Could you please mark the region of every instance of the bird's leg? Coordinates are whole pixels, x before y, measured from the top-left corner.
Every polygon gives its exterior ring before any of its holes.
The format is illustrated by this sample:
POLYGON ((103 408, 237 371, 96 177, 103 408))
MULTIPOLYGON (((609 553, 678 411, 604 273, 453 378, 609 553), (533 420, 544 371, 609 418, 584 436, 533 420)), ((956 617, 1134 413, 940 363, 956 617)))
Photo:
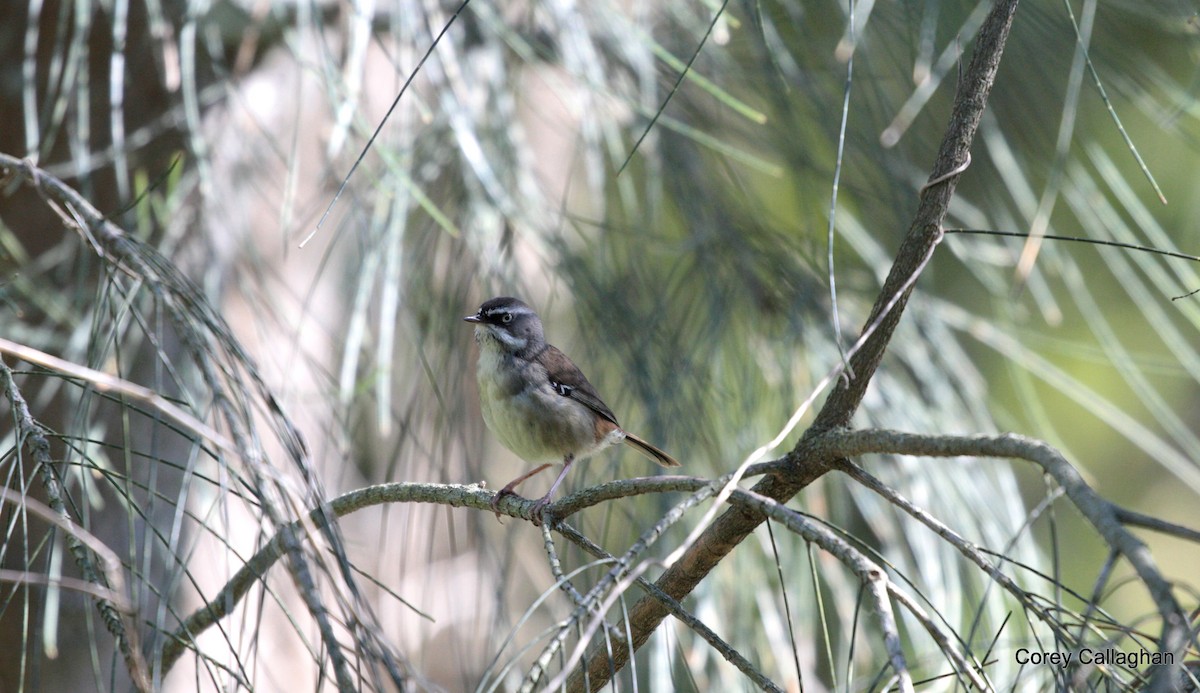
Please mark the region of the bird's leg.
POLYGON ((574 459, 574 455, 568 454, 564 459, 563 468, 547 493, 540 499, 536 501, 532 509, 532 517, 535 525, 540 526, 542 515, 551 498, 565 477, 574 459))
POLYGON ((494 495, 490 505, 495 514, 498 521, 500 520, 500 513, 498 509, 498 503, 506 496, 511 495, 515 495, 514 488, 529 478, 552 466, 552 463, 546 463, 518 477, 507 484, 494 495))

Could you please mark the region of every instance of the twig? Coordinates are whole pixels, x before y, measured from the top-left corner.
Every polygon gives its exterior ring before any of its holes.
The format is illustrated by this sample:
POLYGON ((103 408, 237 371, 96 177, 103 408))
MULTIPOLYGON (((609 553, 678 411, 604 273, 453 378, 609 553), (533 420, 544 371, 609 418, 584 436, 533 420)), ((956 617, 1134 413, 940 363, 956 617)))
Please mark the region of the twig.
POLYGON ((88 383, 101 392, 114 392, 131 399, 143 402, 158 410, 177 423, 203 439, 208 440, 230 453, 237 454, 237 450, 231 441, 208 425, 148 388, 100 371, 94 370, 27 346, 0 337, 0 354, 9 354, 19 359, 88 383))
MULTIPOLYGON (((50 445, 40 424, 36 422, 7 365, 0 359, 0 377, 6 397, 12 407, 20 440, 24 442, 40 468, 50 508, 27 496, 20 496, 5 488, 0 488, 0 500, 19 505, 53 523, 65 532, 67 545, 85 581, 122 597, 125 593, 120 559, 105 544, 72 521, 63 499, 50 454, 50 445), (89 554, 89 549, 101 558, 108 584, 101 578, 89 554)), ((138 643, 137 628, 131 616, 132 606, 128 601, 118 602, 96 596, 95 603, 107 628, 116 641, 132 680, 138 691, 151 691, 150 677, 138 643)))
MULTIPOLYGON (((105 600, 110 602, 123 613, 130 613, 132 608, 125 596, 112 589, 83 580, 63 576, 55 577, 51 575, 20 570, 0 569, 0 582, 5 582, 21 584, 43 585, 70 590, 89 595, 98 600, 105 600)), ((18 503, 10 498, 11 502, 18 503)))
POLYGON ((550 527, 550 522, 542 523, 541 530, 543 541, 543 547, 547 554, 548 563, 556 583, 577 606, 585 606, 587 603, 585 598, 563 572, 561 564, 554 542, 550 527))
MULTIPOLYGON (((274 563, 284 555, 285 535, 303 536, 303 531, 323 531, 331 520, 364 508, 387 503, 404 502, 435 503, 456 507, 468 507, 490 511, 490 503, 495 493, 476 485, 460 485, 401 483, 391 483, 372 486, 346 493, 332 500, 325 507, 312 510, 306 516, 287 525, 258 550, 207 603, 188 616, 172 634, 168 635, 162 656, 162 670, 165 674, 198 636, 233 610, 253 584, 264 576, 274 563)), ((531 507, 534 501, 525 501, 531 507)))
MULTIPOLYGON (((722 486, 718 483, 706 483, 689 496, 678 503, 667 512, 652 526, 643 532, 614 563, 612 568, 594 584, 585 597, 589 606, 600 601, 601 595, 609 594, 597 611, 596 620, 602 620, 608 604, 625 589, 624 585, 634 582, 631 576, 638 577, 646 568, 645 564, 634 565, 634 561, 660 538, 673 525, 682 519, 685 512, 713 496, 722 486)), ((558 652, 569 633, 571 625, 582 620, 588 610, 587 606, 577 608, 558 633, 547 645, 526 678, 526 683, 535 686, 552 656, 558 652)), ((551 690, 561 687, 561 681, 555 680, 546 687, 551 690)), ((598 625, 594 621, 588 625, 586 632, 592 633, 598 625)), ((583 656, 581 652, 571 658, 571 667, 583 656)), ((586 637, 581 642, 588 642, 586 637)))
MULTIPOLYGON (((1117 507, 1100 496, 1085 482, 1077 470, 1056 450, 1044 442, 1013 434, 961 436, 930 436, 882 430, 847 431, 841 430, 826 433, 821 438, 840 454, 847 456, 881 452, 910 455, 996 457, 1026 460, 1035 463, 1061 486, 1068 497, 1110 547, 1125 557, 1149 592, 1162 619, 1162 630, 1159 640, 1159 652, 1181 659, 1189 639, 1188 618, 1176 600, 1170 584, 1162 575, 1144 543, 1122 526, 1120 514, 1117 507)), ((1169 690, 1175 673, 1164 667, 1157 670, 1151 684, 1151 690, 1169 690)))
MULTIPOLYGON (((640 576, 634 582, 664 604, 674 617, 703 639, 763 691, 783 691, 739 652, 722 639, 703 622, 651 582, 640 576)), ((566 523, 560 523, 554 528, 565 537, 590 554, 603 560, 617 560, 613 556, 566 523)), ((629 641, 626 636, 622 642, 629 641)))
POLYGON ((1124 524, 1141 527, 1194 542, 1200 543, 1200 531, 1168 522, 1163 520, 1114 505, 1114 510, 1118 519, 1124 524))

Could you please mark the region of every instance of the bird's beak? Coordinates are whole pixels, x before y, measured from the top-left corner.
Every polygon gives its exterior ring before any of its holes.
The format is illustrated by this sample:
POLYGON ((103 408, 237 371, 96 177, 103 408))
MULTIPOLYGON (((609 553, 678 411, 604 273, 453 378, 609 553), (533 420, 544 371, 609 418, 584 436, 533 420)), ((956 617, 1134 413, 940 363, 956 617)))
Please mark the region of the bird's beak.
POLYGON ((470 315, 463 318, 464 321, 472 323, 482 323, 483 321, 481 317, 477 314, 473 314, 475 315, 470 315))

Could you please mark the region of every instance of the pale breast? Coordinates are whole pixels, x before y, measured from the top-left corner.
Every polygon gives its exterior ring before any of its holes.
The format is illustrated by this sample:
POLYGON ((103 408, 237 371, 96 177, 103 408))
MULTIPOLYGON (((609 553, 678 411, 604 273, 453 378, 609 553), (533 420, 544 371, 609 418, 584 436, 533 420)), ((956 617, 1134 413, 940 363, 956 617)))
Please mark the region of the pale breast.
POLYGON ((533 463, 561 461, 569 454, 581 459, 621 439, 619 429, 610 433, 602 441, 597 441, 596 415, 582 403, 560 395, 551 388, 544 369, 536 364, 526 364, 529 373, 520 374, 509 356, 497 350, 481 350, 478 373, 482 414, 487 425, 506 447, 525 460, 533 463))

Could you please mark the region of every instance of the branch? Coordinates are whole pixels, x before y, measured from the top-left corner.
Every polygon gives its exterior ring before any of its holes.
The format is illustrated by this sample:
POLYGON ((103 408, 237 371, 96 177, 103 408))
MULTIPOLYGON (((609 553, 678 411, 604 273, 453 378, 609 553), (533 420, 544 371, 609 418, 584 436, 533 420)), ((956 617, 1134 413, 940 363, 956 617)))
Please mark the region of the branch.
POLYGON ((306 533, 324 530, 329 526, 328 520, 346 515, 363 508, 386 503, 399 502, 439 503, 453 507, 469 507, 490 511, 490 500, 495 494, 477 485, 455 485, 408 483, 392 483, 372 486, 343 494, 324 507, 311 510, 307 515, 284 526, 244 564, 215 596, 185 619, 173 634, 168 635, 161 661, 164 675, 198 636, 232 611, 254 583, 263 578, 272 565, 288 551, 288 544, 306 533))
MULTIPOLYGON (((1170 584, 1162 575, 1144 543, 1121 525, 1123 516, 1139 521, 1143 517, 1122 510, 1099 495, 1087 484, 1077 470, 1056 450, 1044 442, 1014 434, 959 436, 931 436, 883 430, 839 431, 824 433, 819 440, 842 457, 881 453, 943 457, 952 456, 992 457, 1020 459, 1035 463, 1061 486, 1068 497, 1112 549, 1125 557, 1150 593, 1163 622, 1159 643, 1160 653, 1170 653, 1180 662, 1189 638, 1187 617, 1176 600, 1170 584)), ((1156 671, 1150 690, 1168 690, 1175 673, 1164 666, 1156 671)), ((861 482, 862 476, 851 464, 842 468, 861 482)))
MULTIPOLYGON (((866 325, 872 333, 850 360, 850 371, 856 375, 843 387, 834 388, 811 428, 788 456, 790 464, 785 473, 763 479, 753 488, 757 494, 783 502, 829 470, 832 459, 808 456, 808 438, 825 431, 847 425, 857 409, 898 323, 913 286, 912 281, 943 236, 941 227, 957 182, 957 175, 944 176, 959 169, 967 161, 973 138, 984 111, 1017 5, 1017 0, 998 0, 980 29, 973 58, 963 78, 930 180, 935 183, 923 188, 918 210, 866 325)), ((682 599, 738 544, 764 520, 761 514, 736 507, 723 514, 659 579, 656 584, 674 599, 682 599)), ((610 655, 599 641, 591 647, 583 667, 576 669, 568 683, 568 690, 579 693, 586 689, 597 691, 628 663, 629 649, 618 649, 610 655)), ((668 613, 659 601, 647 595, 631 608, 626 627, 633 637, 632 649, 640 648, 668 613)))
MULTIPOLYGON (((942 536, 1051 628, 1059 628, 1056 620, 976 547, 845 458, 875 453, 935 456, 1005 457, 1032 461, 1057 480, 1067 495, 1115 551, 1129 560, 1154 599, 1165 622, 1159 648, 1181 659, 1187 641, 1186 618, 1143 544, 1121 525, 1122 521, 1162 529, 1149 518, 1119 508, 1100 497, 1056 450, 1045 443, 1016 435, 930 436, 882 430, 837 430, 806 438, 805 457, 822 459, 877 492, 942 536)), ((569 539, 616 566, 585 595, 571 593, 578 608, 563 627, 564 633, 589 614, 595 614, 605 591, 610 598, 636 579, 651 595, 698 633, 762 687, 774 685, 711 632, 698 628, 689 615, 670 594, 638 577, 629 579, 634 559, 678 517, 725 486, 730 475, 713 480, 676 476, 614 481, 570 495, 550 507, 551 516, 561 517, 606 500, 657 492, 691 492, 620 558, 614 558, 561 522, 552 524, 569 539)), ((368 506, 394 502, 428 502, 488 511, 493 493, 478 486, 397 483, 374 486, 348 493, 289 526, 257 552, 209 604, 186 619, 164 651, 163 668, 168 671, 188 642, 229 612, 284 552, 283 537, 322 530, 326 518, 342 516, 368 506)), ((904 690, 912 687, 890 599, 909 611, 932 636, 957 671, 979 689, 989 687, 978 673, 979 663, 971 663, 914 599, 889 580, 885 570, 837 535, 777 501, 736 487, 730 496, 737 512, 768 516, 832 554, 859 576, 871 596, 888 656, 904 690)), ((509 497, 499 507, 513 516, 527 516, 534 501, 509 497)), ((629 641, 620 628, 609 628, 609 652, 624 652, 629 641)), ((1166 526, 1174 534, 1194 537, 1195 530, 1166 526)), ((778 462, 759 465, 754 471, 778 470, 778 462)), ((1162 677, 1153 683, 1160 688, 1170 680, 1162 677)), ((1165 668, 1155 672, 1160 677, 1173 675, 1165 668)))
MULTIPOLYGON (((780 689, 739 652, 722 639, 706 624, 684 608, 679 602, 660 590, 655 584, 639 576, 636 580, 636 584, 663 603, 675 618, 703 639, 724 658, 736 667, 761 689, 767 691, 776 691, 780 689)), ((616 561, 614 557, 571 526, 560 522, 555 528, 567 539, 597 558, 607 561, 616 561)))
MULTIPOLYGON (((493 492, 476 485, 389 483, 349 492, 285 527, 253 555, 206 605, 192 613, 167 639, 161 663, 163 673, 169 671, 197 636, 229 614, 247 593, 286 552, 283 542, 323 530, 329 518, 341 517, 369 506, 399 502, 425 502, 490 511, 493 492)), ((556 517, 566 508, 580 508, 598 501, 648 492, 688 491, 692 494, 652 528, 620 558, 614 558, 563 523, 554 523, 557 530, 592 554, 613 562, 616 566, 584 595, 571 596, 579 607, 563 627, 564 632, 598 608, 603 592, 620 593, 632 580, 637 582, 762 688, 773 691, 777 687, 742 656, 689 614, 677 601, 640 577, 629 580, 634 559, 673 522, 726 484, 727 477, 710 480, 682 477, 654 477, 609 483, 568 496, 550 508, 556 517)), ((899 632, 888 598, 889 594, 911 611, 916 603, 889 581, 883 569, 831 531, 772 500, 737 487, 731 495, 732 503, 770 516, 832 554, 852 569, 869 589, 891 663, 899 675, 903 690, 911 690, 911 680, 900 646, 899 632)), ((957 666, 978 687, 987 687, 962 655, 950 647, 950 641, 920 609, 912 611, 957 666)), ((529 513, 535 501, 510 497, 500 504, 500 509, 518 517, 529 513)), ((627 641, 616 628, 609 631, 621 646, 627 641)))
POLYGON ((150 389, 124 379, 74 363, 31 347, 0 337, 0 354, 9 354, 21 360, 87 383, 96 390, 103 393, 114 392, 125 398, 143 402, 159 411, 179 425, 197 435, 234 454, 239 452, 230 440, 207 424, 150 389))
POLYGON ((68 548, 85 581, 97 589, 93 599, 106 627, 116 642, 135 687, 140 691, 151 691, 150 677, 138 643, 136 625, 130 617, 134 607, 126 600, 120 560, 112 550, 73 521, 63 499, 44 428, 33 418, 27 403, 16 384, 11 369, 0 359, 0 375, 5 395, 11 405, 18 433, 18 441, 23 441, 41 470, 43 482, 51 508, 45 508, 32 498, 17 496, 6 488, 0 488, 0 500, 11 502, 39 515, 63 529, 68 548), (89 549, 101 558, 108 584, 101 577, 89 553, 89 549), (121 598, 119 603, 100 595, 105 593, 121 598))

